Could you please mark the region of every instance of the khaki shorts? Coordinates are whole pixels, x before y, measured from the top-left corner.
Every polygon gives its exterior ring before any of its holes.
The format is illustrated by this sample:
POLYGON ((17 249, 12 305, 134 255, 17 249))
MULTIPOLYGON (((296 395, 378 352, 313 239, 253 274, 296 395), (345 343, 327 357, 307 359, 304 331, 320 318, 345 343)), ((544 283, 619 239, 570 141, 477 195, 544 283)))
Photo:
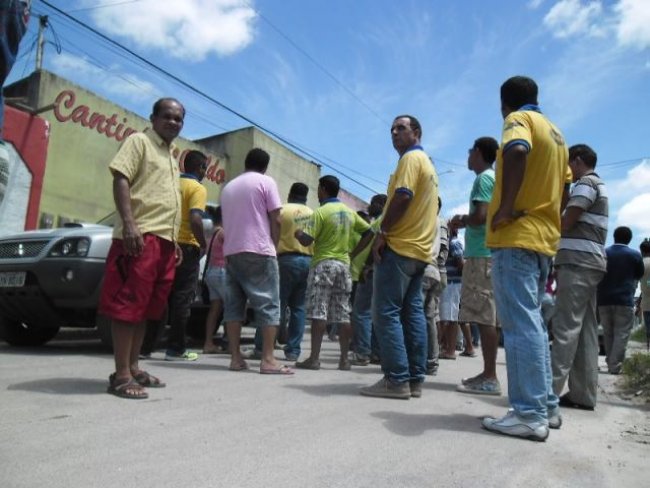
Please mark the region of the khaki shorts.
POLYGON ((491 274, 492 263, 490 258, 467 258, 463 268, 459 321, 475 323, 482 325, 496 326, 496 309, 491 274))
POLYGON ((323 260, 316 264, 309 272, 307 287, 307 297, 306 316, 311 319, 325 320, 329 323, 350 323, 350 298, 352 286, 352 282, 348 265, 337 260, 323 260))

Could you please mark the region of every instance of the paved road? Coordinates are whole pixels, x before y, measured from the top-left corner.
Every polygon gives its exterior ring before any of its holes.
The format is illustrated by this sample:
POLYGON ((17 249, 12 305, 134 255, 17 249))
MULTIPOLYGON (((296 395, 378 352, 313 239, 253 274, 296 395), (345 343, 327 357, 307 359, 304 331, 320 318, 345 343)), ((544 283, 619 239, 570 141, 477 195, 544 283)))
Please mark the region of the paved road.
MULTIPOLYGON (((105 393, 108 375, 112 370, 112 357, 104 351, 91 333, 65 335, 44 348, 19 350, 0 343, 0 465, 2 469, 0 485, 5 488, 148 487, 343 487, 347 488, 456 487, 638 487, 650 485, 650 423, 647 409, 632 405, 612 393, 614 377, 601 375, 602 391, 596 412, 564 411, 565 424, 560 431, 552 431, 547 443, 539 443, 500 436, 481 430, 479 416, 505 414, 507 398, 470 396, 455 392, 456 381, 479 370, 480 358, 444 361, 437 377, 427 377, 422 398, 407 401, 366 398, 358 395, 358 388, 379 379, 378 367, 355 368, 350 372, 336 371, 336 346, 326 340, 322 371, 300 371, 293 377, 261 376, 254 371, 235 373, 227 371, 227 356, 204 356, 196 363, 167 363, 159 352, 145 367, 168 382, 168 388, 150 391, 149 401, 122 400, 105 393)), ((505 372, 501 350, 498 364, 504 388, 505 372)))

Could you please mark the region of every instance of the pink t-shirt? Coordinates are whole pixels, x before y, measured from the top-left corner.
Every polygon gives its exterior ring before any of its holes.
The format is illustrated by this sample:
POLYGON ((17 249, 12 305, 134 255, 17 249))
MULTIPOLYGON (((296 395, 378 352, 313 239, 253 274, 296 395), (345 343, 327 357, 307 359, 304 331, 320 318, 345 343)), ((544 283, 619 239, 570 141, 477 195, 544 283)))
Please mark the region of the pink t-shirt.
POLYGON ((225 258, 223 250, 224 238, 224 233, 222 228, 217 228, 216 234, 212 240, 212 244, 210 252, 210 258, 209 267, 225 267, 225 258))
POLYGON ((252 171, 248 171, 235 178, 224 187, 221 194, 221 203, 224 234, 224 256, 245 252, 276 257, 276 250, 271 237, 268 213, 281 208, 282 204, 276 183, 271 177, 252 171))

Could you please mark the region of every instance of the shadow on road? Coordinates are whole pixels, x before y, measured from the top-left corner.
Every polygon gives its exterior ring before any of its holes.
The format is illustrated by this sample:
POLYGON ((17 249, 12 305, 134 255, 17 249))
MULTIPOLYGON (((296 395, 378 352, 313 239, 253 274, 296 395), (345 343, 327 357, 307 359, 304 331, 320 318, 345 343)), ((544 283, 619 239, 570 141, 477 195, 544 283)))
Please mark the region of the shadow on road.
POLYGON ((108 383, 108 380, 104 380, 83 378, 50 378, 52 379, 37 380, 9 385, 6 390, 23 391, 61 395, 96 394, 105 394, 108 383))
POLYGON ((284 386, 287 388, 297 389, 311 395, 325 397, 333 395, 343 395, 347 396, 359 394, 359 389, 366 385, 362 383, 338 383, 334 384, 312 385, 299 385, 293 384, 284 386))
POLYGON ((468 432, 493 436, 493 434, 481 428, 481 419, 470 415, 464 414, 441 415, 437 414, 410 414, 392 411, 379 411, 371 414, 372 416, 382 420, 385 427, 393 433, 403 436, 418 436, 423 434, 429 430, 446 430, 458 432, 468 432))

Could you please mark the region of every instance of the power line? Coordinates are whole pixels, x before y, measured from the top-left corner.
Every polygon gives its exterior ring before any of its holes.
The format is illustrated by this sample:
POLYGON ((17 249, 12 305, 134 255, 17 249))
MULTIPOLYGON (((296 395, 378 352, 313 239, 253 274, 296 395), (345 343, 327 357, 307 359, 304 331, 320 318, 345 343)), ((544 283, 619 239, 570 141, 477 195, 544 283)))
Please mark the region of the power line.
POLYGON ((112 7, 126 4, 135 3, 142 1, 143 0, 126 0, 122 1, 108 4, 101 4, 91 7, 80 8, 80 9, 69 10, 68 13, 73 13, 85 11, 90 11, 99 9, 104 8, 112 7))
POLYGON ((344 84, 333 74, 298 44, 294 41, 278 27, 265 16, 246 1, 244 3, 250 8, 279 35, 289 43, 293 47, 311 62, 337 85, 347 93, 380 121, 387 125, 391 124, 369 105, 344 84))
MULTIPOLYGON (((182 79, 150 61, 123 45, 84 23, 45 0, 41 0, 42 3, 67 18, 98 36, 110 44, 126 52, 154 70, 173 80, 180 85, 225 110, 278 139, 286 145, 314 160, 319 160, 311 154, 272 130, 256 122, 247 116, 233 109, 211 96, 195 87, 182 79)), ((328 167, 336 171, 361 187, 374 193, 378 193, 377 190, 344 173, 328 164, 320 161, 321 165, 328 167)))

